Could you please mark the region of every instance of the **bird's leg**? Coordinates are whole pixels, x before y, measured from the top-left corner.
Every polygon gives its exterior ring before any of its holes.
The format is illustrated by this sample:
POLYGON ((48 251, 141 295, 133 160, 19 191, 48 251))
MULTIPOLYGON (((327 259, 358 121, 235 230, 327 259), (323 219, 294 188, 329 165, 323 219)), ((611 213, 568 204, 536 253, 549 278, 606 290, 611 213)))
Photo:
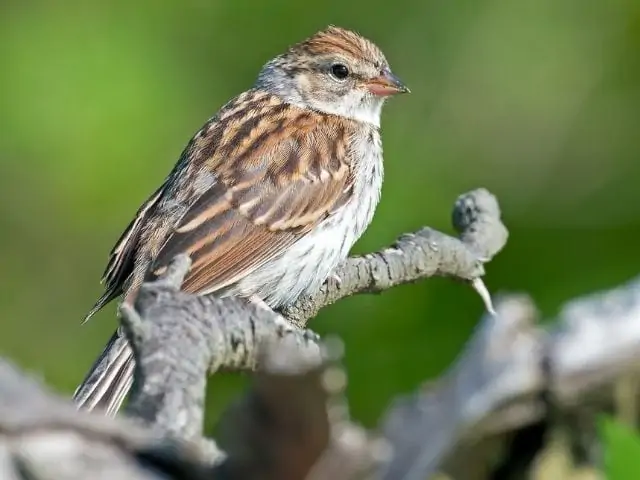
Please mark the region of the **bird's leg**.
POLYGON ((253 295, 248 298, 249 303, 250 303, 258 307, 259 309, 264 310, 271 312, 275 311, 261 298, 256 295, 253 295))
POLYGON ((329 276, 327 280, 331 280, 335 281, 338 287, 340 287, 342 283, 342 280, 338 274, 334 272, 332 272, 329 276))

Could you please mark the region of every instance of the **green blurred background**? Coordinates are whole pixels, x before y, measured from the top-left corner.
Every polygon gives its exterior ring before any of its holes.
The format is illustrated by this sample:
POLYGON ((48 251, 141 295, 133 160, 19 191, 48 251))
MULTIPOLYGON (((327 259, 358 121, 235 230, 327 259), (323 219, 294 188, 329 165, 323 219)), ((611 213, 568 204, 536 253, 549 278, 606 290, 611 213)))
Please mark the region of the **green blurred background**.
MULTIPOLYGON (((387 178, 377 216, 356 251, 370 251, 389 244, 398 234, 428 225, 449 231, 451 205, 459 193, 483 185, 499 196, 511 235, 507 248, 488 267, 487 283, 492 291, 530 291, 546 316, 552 316, 564 299, 624 281, 640 271, 639 235, 640 231, 640 141, 640 0, 453 0, 248 1, 94 1, 0 0, 0 353, 39 373, 61 391, 72 392, 116 325, 114 304, 82 328, 79 321, 101 291, 99 281, 109 250, 142 201, 166 175, 192 134, 229 98, 250 86, 262 64, 288 46, 330 23, 352 28, 375 40, 413 93, 390 101, 382 118, 387 178)), ((346 363, 350 377, 348 393, 354 415, 370 426, 393 397, 438 374, 456 357, 482 312, 481 300, 468 288, 451 280, 435 279, 374 296, 354 297, 326 310, 310 325, 320 333, 338 333, 346 343, 346 363)), ((212 412, 224 404, 242 382, 235 376, 212 382, 212 412)))

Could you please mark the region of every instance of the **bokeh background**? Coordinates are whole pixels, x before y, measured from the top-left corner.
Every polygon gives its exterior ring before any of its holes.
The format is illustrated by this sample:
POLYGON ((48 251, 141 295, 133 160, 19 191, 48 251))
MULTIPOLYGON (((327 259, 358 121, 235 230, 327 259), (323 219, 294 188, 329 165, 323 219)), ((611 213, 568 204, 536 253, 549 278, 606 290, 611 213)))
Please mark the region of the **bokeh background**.
MULTIPOLYGON (((0 353, 37 372, 61 391, 72 392, 116 325, 114 304, 82 328, 79 321, 101 291, 99 281, 109 250, 142 201, 166 175, 192 134, 229 98, 250 86, 262 64, 288 46, 330 23, 352 28, 375 40, 385 50, 395 72, 411 87, 413 93, 390 101, 383 118, 386 170, 383 198, 374 222, 355 250, 370 251, 388 244, 399 234, 426 225, 450 231, 450 211, 457 194, 481 185, 498 194, 511 235, 508 247, 488 267, 487 281, 491 291, 529 291, 545 315, 551 318, 565 299, 625 281, 640 271, 640 139, 640 2, 636 0, 394 0, 363 0, 308 2, 277 0, 96 1, 0 0, 0 353)), ((373 296, 354 297, 325 310, 311 325, 317 332, 341 335, 346 344, 346 364, 350 377, 348 393, 354 416, 370 426, 394 397, 441 373, 460 351, 483 310, 479 298, 465 285, 438 278, 373 296)), ((210 420, 244 382, 236 375, 214 381, 210 420)))

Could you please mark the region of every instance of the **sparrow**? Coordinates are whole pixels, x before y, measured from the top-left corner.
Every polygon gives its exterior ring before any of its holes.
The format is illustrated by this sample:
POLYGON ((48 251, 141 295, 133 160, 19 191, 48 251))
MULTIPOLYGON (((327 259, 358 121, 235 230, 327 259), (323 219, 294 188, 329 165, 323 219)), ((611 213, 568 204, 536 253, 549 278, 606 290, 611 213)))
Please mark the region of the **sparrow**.
MULTIPOLYGON (((105 291, 88 314, 85 321, 113 299, 122 296, 122 302, 133 303, 140 285, 162 274, 176 255, 188 253, 192 263, 181 290, 198 295, 236 296, 259 301, 276 310, 319 288, 370 224, 381 195, 383 160, 380 127, 381 110, 387 98, 410 90, 392 73, 383 52, 371 41, 350 30, 329 26, 264 64, 253 87, 229 101, 193 136, 164 182, 140 208, 112 250, 103 278, 105 291)), ((73 396, 78 408, 89 410, 98 409, 111 416, 117 412, 132 383, 134 365, 132 352, 122 332, 116 332, 73 396)))

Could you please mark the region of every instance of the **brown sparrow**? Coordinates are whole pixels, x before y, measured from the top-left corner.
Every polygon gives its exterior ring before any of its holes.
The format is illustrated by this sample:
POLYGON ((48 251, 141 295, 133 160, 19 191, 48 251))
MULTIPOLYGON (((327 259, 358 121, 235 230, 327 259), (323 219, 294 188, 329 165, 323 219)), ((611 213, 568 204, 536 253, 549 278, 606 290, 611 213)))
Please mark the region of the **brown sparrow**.
MULTIPOLYGON (((120 294, 131 304, 141 283, 162 273, 175 255, 187 252, 193 262, 182 289, 195 294, 235 295, 258 300, 274 308, 289 304, 302 294, 318 289, 368 226, 380 197, 383 174, 382 148, 379 130, 381 110, 386 97, 410 91, 391 72, 385 56, 375 44, 351 31, 332 26, 295 45, 263 66, 254 87, 230 101, 195 134, 166 180, 142 206, 114 248, 104 275, 105 291, 86 319, 120 294)), ((117 411, 132 383, 133 355, 123 335, 116 332, 73 397, 82 409, 102 408, 110 415, 117 411)))

